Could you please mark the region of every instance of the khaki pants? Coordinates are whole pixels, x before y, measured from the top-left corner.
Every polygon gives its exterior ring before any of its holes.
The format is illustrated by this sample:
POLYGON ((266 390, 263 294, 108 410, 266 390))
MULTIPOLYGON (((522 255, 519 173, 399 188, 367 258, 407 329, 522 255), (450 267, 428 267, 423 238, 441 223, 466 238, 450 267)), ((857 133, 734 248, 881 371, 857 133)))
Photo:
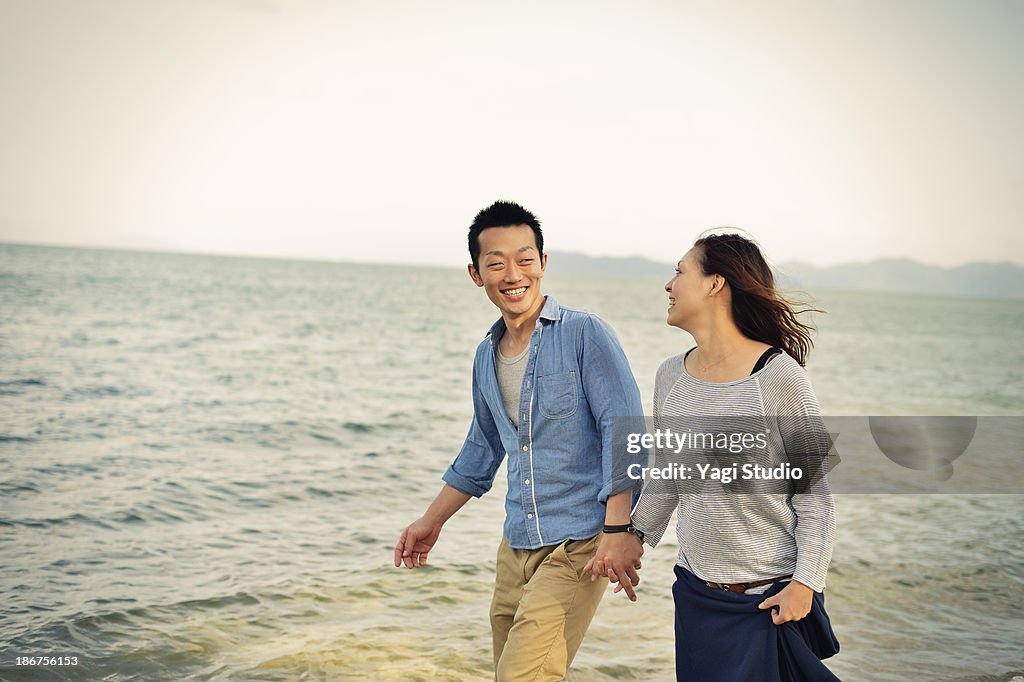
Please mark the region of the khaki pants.
POLYGON ((576 653, 608 584, 604 577, 593 583, 589 574, 581 575, 582 569, 595 552, 601 534, 587 540, 568 540, 560 544, 532 550, 511 549, 504 537, 498 549, 495 589, 490 612, 495 666, 497 682, 545 682, 563 679, 576 653))

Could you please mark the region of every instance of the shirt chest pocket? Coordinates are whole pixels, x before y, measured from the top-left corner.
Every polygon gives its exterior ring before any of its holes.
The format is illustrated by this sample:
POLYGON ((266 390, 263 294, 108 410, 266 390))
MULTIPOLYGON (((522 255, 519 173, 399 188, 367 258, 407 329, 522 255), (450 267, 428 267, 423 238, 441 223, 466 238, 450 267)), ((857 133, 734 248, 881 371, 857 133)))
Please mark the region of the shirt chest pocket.
POLYGON ((570 417, 576 413, 578 406, 578 393, 576 372, 574 371, 548 374, 538 377, 537 388, 541 415, 550 419, 561 419, 570 417))

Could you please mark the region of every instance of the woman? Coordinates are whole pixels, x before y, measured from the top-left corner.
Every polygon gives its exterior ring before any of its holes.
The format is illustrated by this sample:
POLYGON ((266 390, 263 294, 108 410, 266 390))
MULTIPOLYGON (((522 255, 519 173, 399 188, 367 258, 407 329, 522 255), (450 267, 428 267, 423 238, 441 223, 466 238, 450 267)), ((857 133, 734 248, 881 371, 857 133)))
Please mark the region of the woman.
MULTIPOLYGON (((803 366, 812 344, 809 327, 798 320, 795 312, 776 290, 772 273, 755 242, 734 233, 702 236, 679 262, 675 276, 664 286, 669 296, 667 323, 689 332, 698 345, 663 362, 657 373, 654 402, 655 425, 692 439, 683 448, 670 447, 656 451, 658 469, 674 463, 673 480, 649 480, 631 516, 638 558, 645 540, 652 548, 661 539, 673 511, 677 511, 679 551, 674 587, 677 679, 704 682, 766 680, 837 680, 820 661, 839 650, 824 608, 823 591, 834 540, 834 503, 822 475, 830 444, 821 421, 819 407, 803 366), (712 433, 719 439, 712 448, 692 442, 694 433, 712 433), (780 478, 752 481, 745 474, 774 471, 780 478)), ((618 581, 596 556, 591 571, 618 581)))

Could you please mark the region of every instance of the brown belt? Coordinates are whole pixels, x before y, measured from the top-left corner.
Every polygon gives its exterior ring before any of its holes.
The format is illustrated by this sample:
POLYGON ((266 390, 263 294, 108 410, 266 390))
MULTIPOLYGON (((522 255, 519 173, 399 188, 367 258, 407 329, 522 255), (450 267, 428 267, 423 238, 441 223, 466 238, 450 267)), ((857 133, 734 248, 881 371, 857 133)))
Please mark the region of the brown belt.
POLYGON ((788 575, 756 581, 740 583, 725 584, 707 581, 705 583, 708 587, 717 590, 722 590, 737 593, 743 593, 748 589, 767 585, 781 581, 791 579, 793 575, 788 575))

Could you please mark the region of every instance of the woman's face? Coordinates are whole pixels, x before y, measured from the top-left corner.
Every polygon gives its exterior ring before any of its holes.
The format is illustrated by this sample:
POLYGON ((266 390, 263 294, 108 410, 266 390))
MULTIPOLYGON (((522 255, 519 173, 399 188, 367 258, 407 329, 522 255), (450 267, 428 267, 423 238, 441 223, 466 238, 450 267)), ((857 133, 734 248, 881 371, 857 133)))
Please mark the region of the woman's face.
POLYGON ((709 300, 708 295, 712 287, 713 276, 704 276, 699 261, 699 251, 691 248, 678 262, 675 275, 664 287, 669 296, 669 304, 667 312, 667 324, 684 329, 688 329, 688 322, 706 306, 709 300))

